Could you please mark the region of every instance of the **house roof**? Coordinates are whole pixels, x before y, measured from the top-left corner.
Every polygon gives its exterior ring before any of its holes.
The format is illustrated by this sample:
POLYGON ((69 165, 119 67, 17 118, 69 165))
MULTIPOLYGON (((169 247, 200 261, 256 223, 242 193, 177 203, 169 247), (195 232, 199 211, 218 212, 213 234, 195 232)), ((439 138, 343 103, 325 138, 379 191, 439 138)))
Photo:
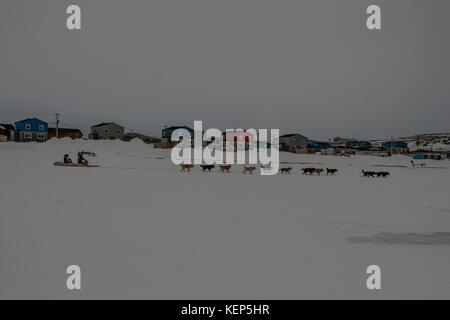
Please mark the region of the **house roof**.
POLYGON ((122 139, 124 141, 129 141, 135 138, 138 138, 142 140, 147 140, 151 141, 160 140, 158 141, 162 140, 156 137, 146 135, 133 132, 127 132, 122 139))
POLYGON ((162 129, 164 130, 174 130, 178 129, 185 128, 192 130, 194 130, 189 127, 184 125, 185 126, 172 126, 165 128, 162 129))
POLYGON ((286 134, 279 137, 281 138, 285 138, 300 135, 298 136, 303 136, 303 135, 296 133, 292 134, 286 134))
POLYGON ((11 124, 1 124, 0 122, 0 130, 14 130, 14 126, 11 124))
POLYGON ((96 125, 93 125, 91 128, 99 127, 107 125, 114 124, 120 126, 122 126, 114 122, 104 122, 96 125))
POLYGON ((35 120, 46 123, 46 122, 35 117, 33 118, 29 118, 15 122, 15 124, 19 123, 26 122, 30 121, 35 120))

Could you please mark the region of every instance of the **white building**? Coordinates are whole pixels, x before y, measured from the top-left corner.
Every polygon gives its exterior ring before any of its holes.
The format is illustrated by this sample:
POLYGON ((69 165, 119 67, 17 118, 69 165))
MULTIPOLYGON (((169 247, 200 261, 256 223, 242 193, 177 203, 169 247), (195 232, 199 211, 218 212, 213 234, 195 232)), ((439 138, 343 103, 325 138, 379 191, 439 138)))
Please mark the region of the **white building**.
POLYGON ((300 134, 285 134, 287 135, 280 136, 279 140, 280 148, 281 151, 286 151, 293 152, 295 153, 297 149, 303 149, 307 147, 308 139, 308 138, 300 134))

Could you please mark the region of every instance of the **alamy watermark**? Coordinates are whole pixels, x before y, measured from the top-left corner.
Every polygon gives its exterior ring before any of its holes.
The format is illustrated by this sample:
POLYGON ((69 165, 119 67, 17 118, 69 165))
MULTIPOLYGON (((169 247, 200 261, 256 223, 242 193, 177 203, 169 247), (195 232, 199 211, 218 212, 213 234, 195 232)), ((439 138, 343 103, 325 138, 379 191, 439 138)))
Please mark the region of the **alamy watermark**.
MULTIPOLYGON (((72 5, 67 6, 66 12, 67 16, 66 21, 66 26, 68 30, 81 30, 81 9, 79 5, 72 5)), ((381 9, 379 5, 373 5, 375 4, 367 6, 366 13, 368 16, 366 22, 366 26, 368 30, 381 30, 381 9)))
POLYGON ((187 129, 180 128, 173 131, 171 137, 171 142, 178 142, 172 150, 171 157, 173 163, 177 165, 182 164, 206 164, 210 165, 215 164, 249 164, 260 165, 260 175, 275 175, 279 169, 279 129, 270 129, 270 140, 267 138, 269 133, 267 129, 227 129, 224 133, 218 129, 213 128, 203 131, 202 121, 194 121, 194 128, 193 133, 187 129))
POLYGON ((79 266, 77 265, 69 265, 66 270, 66 274, 70 275, 66 278, 66 286, 68 290, 81 290, 81 270, 79 266))

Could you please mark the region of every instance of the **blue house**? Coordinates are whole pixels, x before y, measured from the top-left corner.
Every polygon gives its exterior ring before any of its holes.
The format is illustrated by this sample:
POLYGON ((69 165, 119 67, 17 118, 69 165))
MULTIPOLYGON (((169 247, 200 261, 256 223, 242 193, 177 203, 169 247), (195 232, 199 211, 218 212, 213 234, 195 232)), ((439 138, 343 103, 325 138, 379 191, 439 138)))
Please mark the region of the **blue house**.
POLYGON ((307 148, 311 150, 318 151, 329 149, 335 149, 336 151, 336 147, 329 144, 330 143, 324 142, 312 141, 308 143, 307 148))
POLYGON ((407 149, 408 147, 408 143, 404 141, 388 141, 390 142, 385 142, 382 144, 382 148, 387 149, 392 147, 394 148, 398 148, 407 149))
POLYGON ((25 142, 34 141, 43 142, 47 140, 48 136, 48 123, 45 122, 36 118, 32 118, 16 122, 14 125, 15 129, 15 141, 21 142, 25 142))
POLYGON ((433 160, 442 160, 442 154, 436 153, 416 153, 418 154, 414 154, 413 159, 418 160, 432 159, 433 160))

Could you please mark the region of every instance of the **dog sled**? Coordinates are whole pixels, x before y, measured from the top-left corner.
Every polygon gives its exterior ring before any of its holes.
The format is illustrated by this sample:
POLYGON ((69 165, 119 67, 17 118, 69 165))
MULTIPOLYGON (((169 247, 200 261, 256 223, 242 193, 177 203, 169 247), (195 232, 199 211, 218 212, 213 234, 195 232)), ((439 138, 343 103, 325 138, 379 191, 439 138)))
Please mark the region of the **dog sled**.
POLYGON ((99 165, 82 164, 74 163, 73 163, 56 162, 52 165, 56 166, 67 167, 89 167, 87 168, 99 167, 99 165))

